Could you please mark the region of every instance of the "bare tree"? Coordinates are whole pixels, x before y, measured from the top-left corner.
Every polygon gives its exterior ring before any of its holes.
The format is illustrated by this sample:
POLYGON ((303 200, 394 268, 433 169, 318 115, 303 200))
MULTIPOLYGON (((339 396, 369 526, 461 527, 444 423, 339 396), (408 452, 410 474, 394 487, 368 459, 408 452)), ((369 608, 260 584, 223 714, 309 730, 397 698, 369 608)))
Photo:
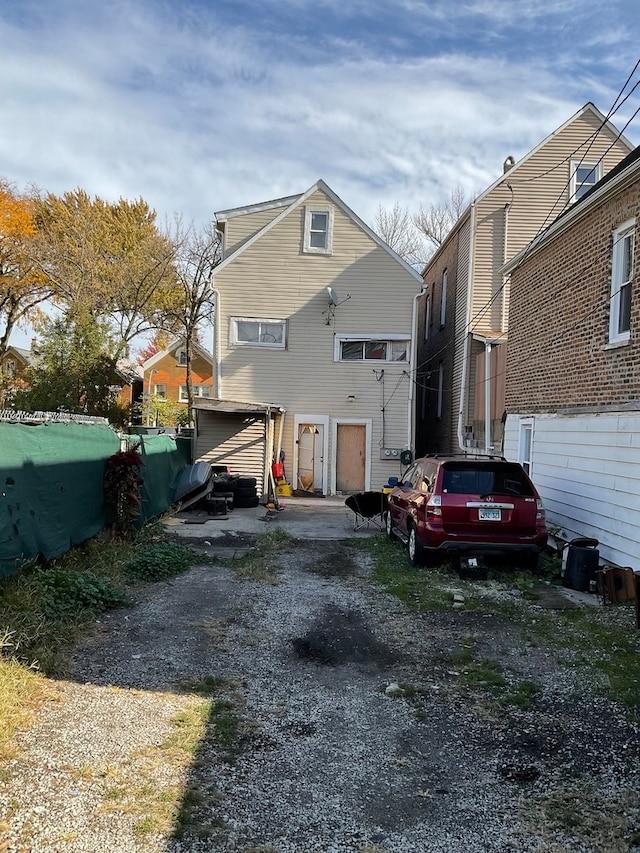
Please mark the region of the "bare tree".
POLYGON ((402 207, 397 200, 391 209, 386 209, 380 204, 377 210, 373 227, 376 232, 396 253, 411 265, 418 267, 423 266, 426 254, 424 240, 414 223, 414 219, 406 207, 402 207))
POLYGON ((209 223, 199 229, 192 223, 185 227, 178 216, 175 222, 173 237, 177 283, 174 287, 171 302, 162 307, 162 316, 168 330, 180 334, 184 341, 186 360, 186 377, 189 423, 192 419, 193 399, 192 370, 191 365, 194 345, 198 340, 199 329, 202 323, 212 321, 214 308, 211 280, 213 271, 221 259, 221 249, 219 237, 213 223, 209 223))
POLYGON ((442 244, 454 225, 468 205, 468 201, 463 187, 458 185, 451 192, 449 197, 445 202, 438 204, 432 204, 426 209, 421 205, 419 212, 412 217, 413 225, 428 242, 430 246, 429 256, 433 254, 442 244))

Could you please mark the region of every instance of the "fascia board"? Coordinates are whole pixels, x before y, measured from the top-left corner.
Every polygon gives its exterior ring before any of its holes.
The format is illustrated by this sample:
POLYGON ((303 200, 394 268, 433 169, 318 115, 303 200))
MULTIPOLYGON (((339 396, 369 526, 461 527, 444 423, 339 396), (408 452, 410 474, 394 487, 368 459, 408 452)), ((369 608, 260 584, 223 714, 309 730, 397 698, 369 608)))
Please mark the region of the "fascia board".
POLYGON ((218 223, 227 221, 230 219, 247 214, 260 212, 271 209, 276 209, 280 207, 289 207, 298 197, 298 195, 294 195, 264 202, 220 211, 214 213, 215 218, 218 223))

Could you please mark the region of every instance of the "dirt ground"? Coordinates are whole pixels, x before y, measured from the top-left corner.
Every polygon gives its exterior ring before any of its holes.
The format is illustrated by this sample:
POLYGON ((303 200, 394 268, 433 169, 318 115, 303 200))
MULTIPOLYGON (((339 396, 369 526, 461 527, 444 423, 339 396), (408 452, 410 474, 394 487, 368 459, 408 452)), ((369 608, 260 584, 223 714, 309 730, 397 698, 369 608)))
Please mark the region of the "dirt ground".
MULTIPOLYGON (((75 655, 71 678, 60 687, 61 696, 23 740, 24 757, 13 766, 14 796, 11 818, 13 845, 1 849, 47 853, 112 851, 286 853, 494 853, 632 850, 640 828, 638 789, 639 731, 617 707, 597 697, 581 681, 570 658, 559 659, 543 645, 524 638, 518 625, 498 612, 501 592, 486 590, 497 598, 495 612, 469 612, 454 606, 455 578, 451 580, 451 606, 424 615, 411 610, 371 581, 371 557, 348 541, 293 541, 269 566, 276 578, 240 579, 233 565, 197 565, 184 575, 146 588, 135 607, 106 615, 75 655), (170 717, 192 701, 187 685, 210 685, 215 707, 187 768, 179 773, 166 758, 146 761, 170 717), (141 831, 140 809, 109 804, 118 769, 127 766, 141 803, 148 794, 136 774, 144 763, 147 789, 180 791, 172 829, 141 831), (470 685, 461 675, 466 652, 486 662, 499 661, 513 695, 526 684, 537 685, 532 702, 502 703, 486 679, 470 685), (56 767, 55 785, 45 778, 56 767), (87 768, 73 776, 70 766, 87 768)), ((220 549, 238 547, 238 539, 217 542, 220 549)))

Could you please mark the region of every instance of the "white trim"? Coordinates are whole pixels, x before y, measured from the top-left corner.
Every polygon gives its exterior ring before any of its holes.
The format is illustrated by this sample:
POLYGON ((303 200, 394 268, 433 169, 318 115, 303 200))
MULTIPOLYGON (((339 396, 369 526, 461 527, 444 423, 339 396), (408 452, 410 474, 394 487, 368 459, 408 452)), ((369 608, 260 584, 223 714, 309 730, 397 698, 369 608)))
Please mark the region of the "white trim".
POLYGON ((323 428, 322 471, 322 493, 327 495, 327 487, 329 464, 329 415, 305 414, 296 414, 294 417, 294 431, 293 435, 294 447, 294 452, 292 478, 292 484, 298 484, 298 443, 299 425, 304 424, 321 425, 323 428))
POLYGON ((367 334, 358 335, 350 334, 334 334, 334 362, 353 364, 365 363, 370 364, 374 363, 403 365, 411 363, 411 348, 412 336, 409 334, 367 334), (407 358, 403 361, 395 361, 391 358, 383 359, 341 359, 341 344, 345 342, 365 342, 368 341, 378 341, 386 343, 391 343, 404 340, 407 344, 406 352, 407 358))
MULTIPOLYGON (((184 346, 184 338, 178 338, 171 343, 167 348, 158 352, 145 361, 141 366, 144 372, 153 367, 168 355, 172 355, 179 346, 184 346)), ((196 342, 192 342, 192 355, 199 355, 213 366, 213 355, 196 342)))
MULTIPOLYGON (((358 226, 382 249, 390 256, 422 286, 423 282, 421 274, 403 259, 390 247, 359 217, 338 197, 324 181, 320 179, 303 194, 294 198, 294 201, 272 220, 221 262, 215 269, 213 273, 213 278, 243 252, 247 250, 258 240, 281 222, 285 217, 305 203, 310 196, 318 190, 322 191, 333 203, 337 207, 358 226)), ((276 205, 267 204, 267 207, 276 205)), ((261 207, 260 204, 252 207, 261 207)))
POLYGON ((229 316, 229 347, 252 347, 285 350, 287 345, 287 319, 229 316), (260 342, 239 340, 237 336, 237 325, 242 322, 249 323, 256 323, 262 325, 276 325, 282 327, 283 337, 282 342, 260 342))
POLYGON ((611 261, 610 309, 609 314, 609 329, 608 344, 615 344, 630 341, 630 328, 623 331, 618 330, 620 320, 621 298, 621 287, 631 287, 634 270, 634 250, 636 221, 634 217, 614 229, 611 261), (625 256, 624 249, 628 237, 630 241, 630 249, 631 257, 628 277, 623 280, 622 275, 625 256))
POLYGON ((317 205, 305 207, 305 213, 303 243, 303 252, 306 254, 311 254, 332 255, 332 246, 334 215, 333 208, 329 206, 317 205), (311 246, 311 240, 313 216, 317 214, 327 217, 326 221, 325 242, 323 246, 311 246))
POLYGON ((520 418, 518 429, 518 462, 522 465, 529 477, 532 477, 533 465, 533 448, 535 419, 531 416, 526 418, 520 418), (530 434, 528 454, 526 452, 524 437, 525 433, 530 434))
POLYGON ((448 277, 447 268, 445 268, 442 273, 441 284, 441 294, 440 317, 440 327, 443 328, 446 323, 447 297, 448 277))
POLYGON ((570 190, 569 203, 571 204, 581 199, 585 193, 599 181, 603 175, 603 162, 575 159, 570 160, 570 190), (583 181, 578 183, 577 176, 579 169, 589 170, 589 176, 593 175, 593 179, 587 184, 583 181), (578 197, 577 194, 584 187, 586 191, 578 197))
POLYGON ((360 425, 365 426, 365 491, 371 490, 372 438, 372 429, 373 423, 371 418, 343 418, 339 417, 332 420, 331 427, 332 457, 330 489, 332 495, 336 495, 337 463, 337 431, 338 425, 360 425))

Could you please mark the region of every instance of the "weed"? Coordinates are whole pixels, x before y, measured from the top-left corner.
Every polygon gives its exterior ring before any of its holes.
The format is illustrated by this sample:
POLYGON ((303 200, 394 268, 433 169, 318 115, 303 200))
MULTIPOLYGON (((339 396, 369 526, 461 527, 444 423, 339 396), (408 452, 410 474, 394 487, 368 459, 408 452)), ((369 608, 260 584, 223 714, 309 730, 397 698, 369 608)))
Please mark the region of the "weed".
POLYGON ((137 555, 126 565, 125 570, 128 579, 135 581, 155 582, 174 576, 187 570, 192 564, 208 559, 176 543, 165 541, 151 542, 142 552, 137 555))
POLYGON ((274 564, 275 559, 290 546, 293 537, 280 527, 275 527, 257 537, 256 546, 246 555, 238 560, 234 560, 231 564, 235 577, 240 580, 249 580, 277 585, 278 579, 277 568, 274 564))

